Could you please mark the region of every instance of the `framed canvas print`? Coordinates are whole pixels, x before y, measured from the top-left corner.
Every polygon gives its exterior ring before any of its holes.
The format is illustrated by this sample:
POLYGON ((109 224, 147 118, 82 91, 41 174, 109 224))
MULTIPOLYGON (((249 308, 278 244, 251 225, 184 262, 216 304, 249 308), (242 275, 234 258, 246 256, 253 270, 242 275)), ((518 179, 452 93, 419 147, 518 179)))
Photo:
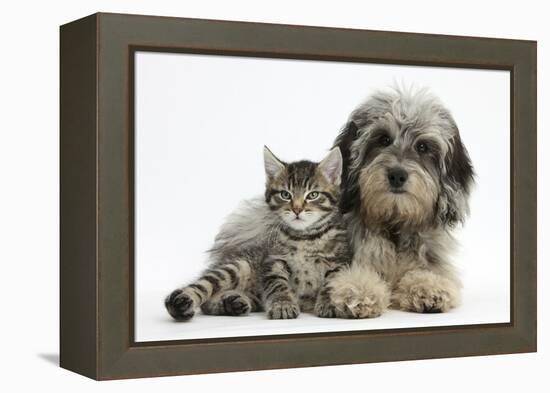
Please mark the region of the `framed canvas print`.
POLYGON ((107 379, 524 352, 536 351, 536 42, 524 41, 99 13, 61 26, 61 366, 96 379, 107 379))

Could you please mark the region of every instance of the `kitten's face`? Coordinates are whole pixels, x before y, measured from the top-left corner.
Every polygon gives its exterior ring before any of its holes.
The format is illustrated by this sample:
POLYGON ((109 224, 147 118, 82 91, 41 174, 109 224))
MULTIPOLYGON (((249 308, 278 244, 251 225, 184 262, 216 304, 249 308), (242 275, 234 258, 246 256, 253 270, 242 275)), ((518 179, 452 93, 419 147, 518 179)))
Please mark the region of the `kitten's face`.
POLYGON ((304 230, 327 217, 337 211, 340 192, 340 181, 342 166, 342 158, 338 148, 332 150, 326 158, 320 163, 315 163, 308 161, 300 161, 286 164, 278 159, 265 147, 264 157, 267 180, 266 185, 266 200, 269 206, 285 224, 295 230, 304 230))

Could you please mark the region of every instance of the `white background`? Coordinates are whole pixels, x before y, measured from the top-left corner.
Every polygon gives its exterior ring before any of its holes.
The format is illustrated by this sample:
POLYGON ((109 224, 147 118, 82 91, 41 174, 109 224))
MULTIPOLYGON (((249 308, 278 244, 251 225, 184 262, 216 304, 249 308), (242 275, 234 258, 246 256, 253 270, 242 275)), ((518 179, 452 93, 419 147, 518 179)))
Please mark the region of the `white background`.
POLYGON ((64 1, 7 3, 2 7, 0 29, 3 47, 0 77, 2 108, 1 125, 0 164, 3 187, 0 194, 1 230, 0 259, 6 268, 1 277, 0 294, 2 298, 2 370, 1 389, 7 391, 55 389, 62 392, 119 391, 123 389, 136 392, 156 390, 267 392, 296 391, 302 388, 314 392, 339 392, 344 390, 430 392, 497 391, 501 392, 546 391, 548 387, 547 365, 550 361, 548 313, 541 310, 548 304, 548 270, 545 266, 548 250, 544 241, 550 231, 549 210, 543 205, 550 195, 548 172, 550 140, 543 132, 548 126, 547 111, 549 94, 547 61, 549 57, 550 32, 543 2, 463 1, 443 4, 439 1, 415 2, 397 0, 391 3, 295 1, 208 1, 195 2, 96 0, 75 2, 64 1), (534 39, 538 40, 539 215, 539 352, 534 354, 512 355, 269 371, 96 383, 56 367, 58 356, 58 89, 58 25, 99 10, 121 12, 363 28, 431 33, 534 39))
POLYGON ((404 66, 141 52, 136 57, 136 335, 137 341, 279 334, 326 331, 357 330, 509 322, 509 237, 509 171, 510 73, 506 71, 404 66), (195 279, 206 266, 205 254, 226 215, 235 209, 239 201, 263 193, 265 181, 262 147, 266 143, 279 158, 289 161, 305 158, 320 160, 327 152, 351 111, 376 89, 386 88, 396 83, 412 88, 428 87, 451 109, 476 170, 476 185, 471 200, 471 217, 458 233, 460 248, 454 259, 464 281, 463 305, 447 314, 420 314, 392 311, 374 320, 350 321, 317 319, 302 314, 298 320, 269 322, 263 313, 241 318, 198 316, 188 323, 174 323, 162 305, 162 300, 172 290, 195 279))

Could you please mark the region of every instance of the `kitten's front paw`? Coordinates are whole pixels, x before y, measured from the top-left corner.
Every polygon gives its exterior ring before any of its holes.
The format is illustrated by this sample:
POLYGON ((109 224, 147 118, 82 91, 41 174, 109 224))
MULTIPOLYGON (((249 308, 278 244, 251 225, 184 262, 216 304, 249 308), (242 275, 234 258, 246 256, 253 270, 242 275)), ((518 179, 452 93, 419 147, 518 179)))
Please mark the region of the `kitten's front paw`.
POLYGON ((285 300, 283 301, 274 301, 271 305, 267 311, 267 315, 269 319, 294 319, 298 317, 300 310, 298 304, 292 301, 285 300))
POLYGON ((338 311, 337 307, 333 304, 326 302, 318 302, 315 304, 314 311, 315 315, 322 318, 336 318, 340 316, 340 314, 338 311))
POLYGON ((184 293, 181 289, 177 289, 172 292, 165 300, 165 305, 168 312, 176 321, 187 321, 191 319, 194 315, 195 304, 192 298, 188 294, 184 293))
POLYGON ((245 297, 238 294, 227 294, 222 297, 223 307, 224 307, 225 315, 236 316, 247 315, 251 310, 251 305, 249 300, 245 297))

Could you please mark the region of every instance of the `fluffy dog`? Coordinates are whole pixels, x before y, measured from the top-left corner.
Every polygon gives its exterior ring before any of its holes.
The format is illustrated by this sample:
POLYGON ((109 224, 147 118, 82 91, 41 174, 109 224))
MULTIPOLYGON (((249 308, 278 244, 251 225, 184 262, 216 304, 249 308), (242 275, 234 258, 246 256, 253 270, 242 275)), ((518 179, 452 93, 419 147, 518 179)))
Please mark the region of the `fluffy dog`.
POLYGON ((351 270, 342 272, 335 282, 332 301, 340 307, 350 309, 352 314, 360 318, 379 316, 387 306, 417 312, 445 312, 459 304, 461 283, 449 260, 454 243, 451 231, 458 223, 462 223, 468 214, 468 198, 473 184, 474 174, 470 158, 461 140, 457 126, 450 113, 437 98, 426 90, 410 91, 398 89, 377 92, 371 96, 351 114, 349 121, 336 140, 335 146, 339 146, 344 158, 344 175, 342 207, 346 214, 354 255, 351 270))

